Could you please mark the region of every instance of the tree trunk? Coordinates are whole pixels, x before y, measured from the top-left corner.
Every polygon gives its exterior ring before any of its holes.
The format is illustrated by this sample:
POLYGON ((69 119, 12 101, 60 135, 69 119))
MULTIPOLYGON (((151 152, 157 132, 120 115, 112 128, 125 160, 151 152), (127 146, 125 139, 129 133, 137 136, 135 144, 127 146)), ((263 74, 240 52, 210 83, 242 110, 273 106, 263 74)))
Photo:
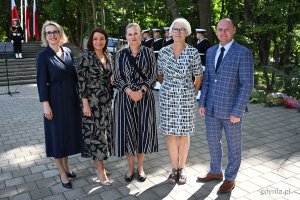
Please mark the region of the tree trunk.
POLYGON ((263 69, 263 73, 266 83, 267 91, 272 91, 273 89, 273 87, 266 67, 269 65, 269 52, 271 44, 271 40, 268 38, 271 38, 270 34, 268 35, 262 36, 262 37, 258 43, 258 53, 260 64, 260 65, 263 69))
MULTIPOLYGON (((285 47, 284 52, 281 59, 281 64, 285 65, 290 64, 290 60, 289 60, 292 50, 293 31, 294 25, 294 16, 292 15, 288 15, 287 20, 287 29, 286 33, 287 37, 285 47)), ((286 67, 285 70, 285 74, 289 75, 291 70, 291 69, 286 67)), ((292 11, 288 13, 290 13, 293 11, 291 10, 289 11, 292 11)))
POLYGON ((100 4, 101 14, 101 27, 104 31, 105 27, 105 15, 104 4, 103 0, 100 0, 100 4))
POLYGON ((221 8, 220 19, 218 20, 220 20, 224 17, 225 5, 225 0, 222 0, 221 8))
POLYGON ((247 25, 252 27, 253 21, 253 13, 251 9, 253 8, 253 7, 252 3, 253 4, 252 0, 244 0, 244 17, 243 17, 245 22, 247 25))
POLYGON ((200 26, 199 28, 203 28, 207 30, 207 33, 209 41, 212 41, 212 33, 211 24, 210 7, 210 0, 198 0, 198 10, 199 14, 200 26))
POLYGON ((96 17, 96 12, 95 1, 93 0, 91 0, 92 8, 93 20, 94 24, 94 28, 98 27, 97 26, 96 17))
POLYGON ((177 0, 167 0, 168 6, 169 4, 169 9, 171 13, 173 19, 177 18, 178 16, 178 4, 177 0))
POLYGON ((91 30, 90 27, 90 23, 88 22, 90 22, 89 18, 90 14, 89 4, 88 1, 83 1, 84 3, 84 11, 85 15, 84 15, 86 27, 85 31, 88 32, 92 31, 91 30))

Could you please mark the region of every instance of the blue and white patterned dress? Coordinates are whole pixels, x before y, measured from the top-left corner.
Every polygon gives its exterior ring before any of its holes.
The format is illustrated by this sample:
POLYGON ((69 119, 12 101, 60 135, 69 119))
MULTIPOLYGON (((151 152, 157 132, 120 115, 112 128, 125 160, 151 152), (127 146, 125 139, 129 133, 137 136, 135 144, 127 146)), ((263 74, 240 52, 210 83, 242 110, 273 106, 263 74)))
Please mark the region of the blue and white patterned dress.
POLYGON ((157 63, 158 75, 164 75, 164 80, 161 87, 159 96, 160 120, 159 127, 163 134, 167 135, 186 136, 192 135, 195 130, 195 120, 196 98, 196 93, 193 82, 192 77, 202 76, 203 74, 200 55, 196 48, 195 48, 187 44, 177 60, 175 57, 171 45, 167 46, 160 50, 157 63))

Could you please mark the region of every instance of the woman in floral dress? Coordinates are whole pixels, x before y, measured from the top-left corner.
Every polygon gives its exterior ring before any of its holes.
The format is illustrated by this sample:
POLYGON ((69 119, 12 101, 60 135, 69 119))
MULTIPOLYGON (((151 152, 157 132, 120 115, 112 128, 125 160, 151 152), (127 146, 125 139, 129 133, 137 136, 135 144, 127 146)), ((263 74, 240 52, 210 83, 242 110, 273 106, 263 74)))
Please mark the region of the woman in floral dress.
POLYGON ((113 69, 112 55, 107 50, 108 36, 105 31, 97 28, 91 32, 88 42, 88 51, 82 55, 77 71, 79 90, 79 95, 82 100, 82 109, 83 113, 82 120, 82 128, 84 144, 83 148, 82 157, 90 157, 93 159, 97 174, 101 184, 104 185, 111 185, 110 181, 108 180, 103 161, 107 159, 112 153, 113 149, 112 136, 111 132, 112 128, 112 107, 113 91, 111 83, 111 77, 113 69))

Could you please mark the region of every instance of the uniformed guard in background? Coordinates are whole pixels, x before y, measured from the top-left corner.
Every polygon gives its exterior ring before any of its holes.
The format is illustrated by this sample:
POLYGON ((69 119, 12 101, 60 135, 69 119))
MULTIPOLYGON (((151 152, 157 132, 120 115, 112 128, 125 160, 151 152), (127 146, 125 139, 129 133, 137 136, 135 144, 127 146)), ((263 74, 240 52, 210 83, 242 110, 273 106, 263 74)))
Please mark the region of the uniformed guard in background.
POLYGON ((24 33, 22 27, 20 26, 19 19, 13 19, 13 24, 10 30, 10 37, 12 44, 13 42, 15 57, 17 59, 21 59, 22 57, 22 52, 21 47, 22 49, 22 44, 24 41, 24 33))
POLYGON ((209 41, 205 36, 206 36, 206 30, 204 29, 196 29, 197 44, 196 47, 198 50, 200 54, 201 58, 202 65, 205 66, 206 62, 206 52, 207 50, 211 45, 209 41))
POLYGON ((163 47, 166 46, 167 46, 173 43, 174 42, 171 36, 170 35, 169 31, 169 27, 165 27, 163 28, 165 32, 164 34, 165 38, 163 40, 163 47))
POLYGON ((152 48, 153 46, 153 38, 151 37, 150 30, 142 30, 142 36, 143 38, 142 45, 147 47, 152 48))
POLYGON ((160 32, 161 30, 157 28, 154 28, 152 29, 154 38, 153 45, 153 50, 155 54, 157 60, 159 50, 163 47, 163 38, 161 38, 161 34, 160 32))

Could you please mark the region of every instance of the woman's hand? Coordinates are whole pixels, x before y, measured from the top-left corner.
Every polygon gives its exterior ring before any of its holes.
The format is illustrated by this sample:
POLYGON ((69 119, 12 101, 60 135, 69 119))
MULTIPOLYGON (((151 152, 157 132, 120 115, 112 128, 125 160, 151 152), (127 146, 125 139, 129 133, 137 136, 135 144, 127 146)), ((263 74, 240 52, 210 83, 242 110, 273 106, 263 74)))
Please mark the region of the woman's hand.
POLYGON ((143 97, 143 93, 139 90, 137 91, 132 91, 129 96, 132 100, 136 102, 141 100, 143 97))
POLYGON ((93 116, 92 115, 88 100, 87 98, 83 98, 82 100, 83 106, 83 115, 89 117, 93 116))
POLYGON ((125 91, 128 96, 134 101, 136 102, 141 100, 143 96, 143 93, 140 91, 134 91, 129 88, 128 87, 125 91))
POLYGON ((43 102, 43 106, 44 116, 46 119, 51 120, 53 119, 53 115, 52 110, 48 101, 44 101, 46 102, 43 102))

